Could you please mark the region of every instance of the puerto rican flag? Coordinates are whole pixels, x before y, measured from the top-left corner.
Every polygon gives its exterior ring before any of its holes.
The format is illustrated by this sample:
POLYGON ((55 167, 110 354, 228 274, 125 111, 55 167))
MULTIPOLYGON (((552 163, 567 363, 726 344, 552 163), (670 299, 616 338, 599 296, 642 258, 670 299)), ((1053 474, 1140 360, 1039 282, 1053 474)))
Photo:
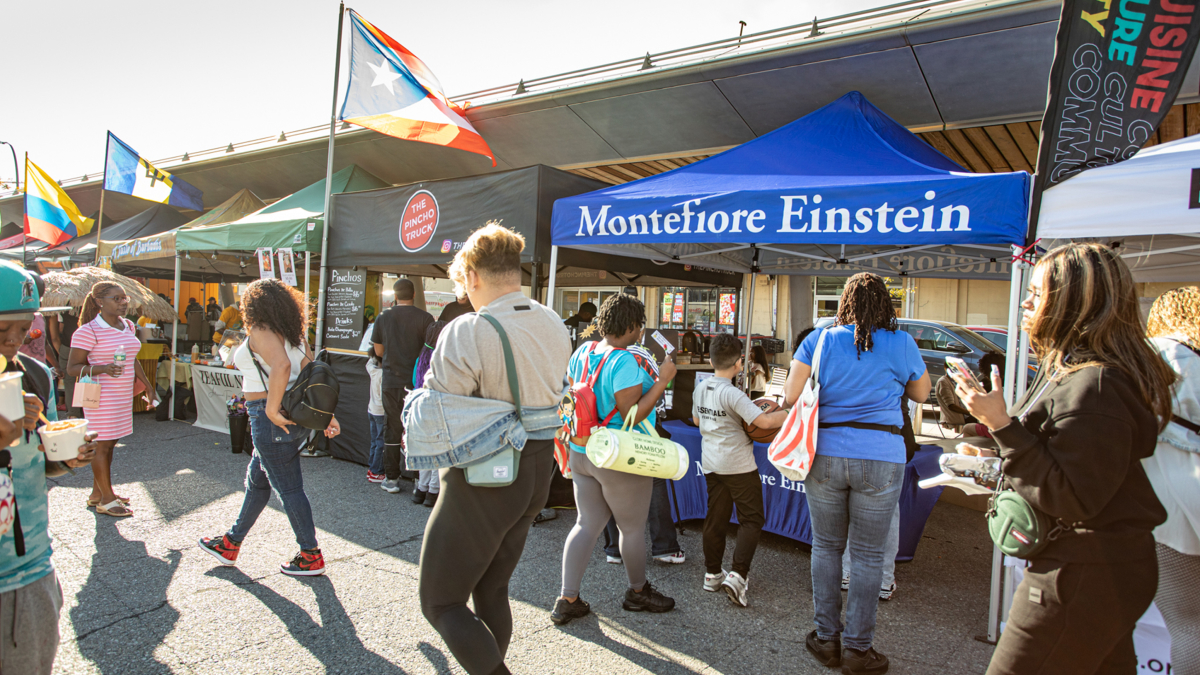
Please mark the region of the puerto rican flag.
POLYGON ((492 151, 482 137, 464 117, 462 108, 447 99, 436 77, 422 61, 399 43, 351 10, 351 51, 349 80, 340 118, 346 122, 398 138, 452 147, 486 156, 496 164, 492 151))

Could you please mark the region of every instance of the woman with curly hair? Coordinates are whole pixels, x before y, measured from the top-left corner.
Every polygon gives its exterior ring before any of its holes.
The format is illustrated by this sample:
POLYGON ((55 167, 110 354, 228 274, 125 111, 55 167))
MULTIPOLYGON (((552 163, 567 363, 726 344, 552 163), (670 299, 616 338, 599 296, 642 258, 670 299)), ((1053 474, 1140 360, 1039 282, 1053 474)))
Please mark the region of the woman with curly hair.
POLYGON ((1054 524, 1055 534, 1032 558, 1014 595, 1008 621, 988 668, 989 675, 1132 673, 1138 671, 1133 639, 1134 626, 1154 599, 1159 576, 1153 532, 1167 518, 1141 463, 1154 453, 1159 434, 1170 420, 1174 373, 1145 338, 1133 277, 1118 253, 1100 244, 1069 244, 1050 250, 1034 268, 1022 307, 1022 322, 1040 361, 1039 372, 1025 394, 1009 411, 995 371, 991 394, 958 377, 957 393, 967 409, 990 430, 999 447, 1007 485, 1054 524))
POLYGON ((135 378, 142 384, 151 405, 155 403, 156 389, 143 372, 136 358, 141 345, 134 324, 125 317, 128 312, 129 298, 122 286, 114 282, 102 281, 95 284, 85 299, 77 328, 71 339, 71 351, 68 362, 68 375, 77 378, 88 377, 99 382, 102 390, 98 408, 84 408, 84 415, 89 423, 89 431, 98 433, 97 450, 93 465, 93 489, 86 504, 96 507, 96 513, 116 517, 133 516, 128 499, 116 495, 112 485, 111 470, 114 448, 119 439, 132 433, 132 407, 135 378))
MULTIPOLYGON (((225 565, 235 565, 243 541, 266 506, 273 490, 281 500, 301 550, 290 560, 281 564, 281 572, 293 576, 310 576, 324 574, 325 562, 317 541, 310 503, 304 491, 299 456, 309 431, 287 418, 282 408, 282 397, 312 357, 304 337, 308 317, 304 296, 297 290, 276 279, 262 279, 249 285, 241 300, 241 312, 247 331, 247 339, 236 349, 233 360, 243 379, 243 387, 255 450, 247 469, 245 484, 246 490, 241 511, 232 528, 224 535, 202 538, 198 545, 225 565)), ((330 439, 340 433, 340 424, 334 417, 324 432, 330 439)))
POLYGON ((806 638, 807 648, 822 665, 843 667, 842 673, 883 673, 889 660, 872 648, 883 571, 886 542, 902 487, 906 450, 902 434, 903 414, 898 403, 902 396, 924 402, 930 392, 930 379, 913 337, 899 330, 895 311, 883 278, 864 272, 849 279, 842 294, 834 326, 808 334, 795 353, 785 387, 785 402, 789 406, 800 397, 819 349, 820 425, 814 462, 804 482, 812 524, 812 582, 816 628, 806 638), (845 625, 842 621, 841 580, 850 576, 845 625), (848 576, 842 569, 842 556, 848 545, 852 561, 848 576))
POLYGON ((1180 673, 1200 673, 1200 600, 1196 592, 1196 580, 1200 578, 1200 350, 1200 287, 1192 286, 1169 291, 1155 300, 1149 316, 1147 334, 1152 345, 1179 378, 1173 390, 1171 421, 1160 433, 1154 455, 1141 461, 1149 479, 1168 514, 1167 521, 1154 530, 1159 576, 1155 600, 1171 636, 1171 661, 1174 671, 1180 673))
MULTIPOLYGON (((668 612, 674 607, 674 600, 657 591, 646 578, 645 532, 653 486, 653 478, 596 467, 585 454, 586 441, 572 437, 570 459, 577 510, 577 521, 565 542, 562 567, 562 591, 551 614, 551 620, 559 626, 587 614, 591 607, 579 597, 582 579, 597 540, 610 518, 615 518, 620 534, 619 546, 629 583, 622 607, 628 611, 668 612)), ((598 342, 587 342, 576 350, 569 363, 568 376, 575 382, 583 381, 585 371, 591 375, 600 370, 594 386, 598 416, 612 428, 621 428, 626 414, 637 404, 634 426, 647 419, 652 427, 655 422, 655 405, 676 373, 674 361, 665 357, 655 381, 625 348, 640 340, 646 318, 643 303, 635 297, 620 292, 604 301, 595 320, 604 338, 598 342)))

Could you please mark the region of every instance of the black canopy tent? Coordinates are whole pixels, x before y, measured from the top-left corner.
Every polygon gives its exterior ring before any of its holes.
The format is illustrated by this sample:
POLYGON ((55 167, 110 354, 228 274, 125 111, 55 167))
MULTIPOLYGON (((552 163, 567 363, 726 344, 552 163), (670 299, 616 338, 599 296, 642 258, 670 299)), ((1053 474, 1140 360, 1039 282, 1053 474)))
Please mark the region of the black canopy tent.
MULTIPOLYGON (((99 234, 105 242, 112 242, 151 236, 172 230, 188 222, 191 218, 180 213, 166 204, 157 203, 141 213, 112 225, 106 223, 99 234)), ((52 258, 67 257, 87 262, 95 258, 96 246, 99 235, 94 231, 86 235, 75 238, 56 247, 43 249, 38 256, 52 258)))
MULTIPOLYGON (((527 244, 522 257, 524 281, 536 293, 550 274, 550 220, 555 200, 604 188, 602 183, 542 165, 490 174, 333 195, 327 268, 347 268, 444 279, 451 261, 471 233, 489 221, 495 220, 524 235, 527 244)), ((680 263, 665 263, 607 254, 562 249, 556 266, 559 273, 573 269, 602 270, 605 275, 591 275, 586 285, 676 285, 741 287, 740 274, 695 269, 680 263)), ((336 457, 366 464, 370 445, 366 412, 369 384, 362 355, 338 350, 331 352, 331 361, 342 384, 336 415, 342 422, 342 434, 331 440, 329 450, 336 457)))

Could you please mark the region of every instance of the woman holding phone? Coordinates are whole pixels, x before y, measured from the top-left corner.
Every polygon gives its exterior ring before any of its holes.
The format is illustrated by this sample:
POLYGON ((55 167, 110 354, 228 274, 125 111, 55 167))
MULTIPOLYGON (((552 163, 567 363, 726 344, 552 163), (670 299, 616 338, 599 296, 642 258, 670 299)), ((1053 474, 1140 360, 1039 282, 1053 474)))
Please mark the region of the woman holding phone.
POLYGON ((93 490, 86 504, 96 507, 96 513, 117 517, 133 516, 128 499, 116 495, 112 486, 111 469, 115 445, 123 437, 132 433, 132 407, 135 380, 143 385, 150 407, 157 404, 156 390, 142 370, 136 358, 141 346, 134 324, 125 318, 128 312, 129 298, 122 287, 115 282, 101 281, 94 285, 85 300, 78 328, 72 336, 68 374, 76 378, 87 376, 101 384, 101 394, 98 408, 84 408, 84 414, 89 423, 89 430, 98 433, 97 451, 93 466, 93 490))
POLYGON ((987 674, 1077 673, 1137 672, 1132 630, 1156 595, 1158 571, 1153 530, 1167 519, 1141 461, 1154 453, 1159 433, 1171 418, 1173 372, 1145 338, 1132 273, 1116 252, 1100 244, 1071 244, 1052 250, 1035 266, 1022 309, 1022 322, 1040 359, 1039 375, 1010 412, 1002 396, 999 374, 994 372, 990 394, 956 374, 957 392, 965 407, 988 428, 999 447, 1003 473, 1017 494, 1055 523, 1061 532, 1031 559, 1014 597, 1007 626, 992 657, 987 674))

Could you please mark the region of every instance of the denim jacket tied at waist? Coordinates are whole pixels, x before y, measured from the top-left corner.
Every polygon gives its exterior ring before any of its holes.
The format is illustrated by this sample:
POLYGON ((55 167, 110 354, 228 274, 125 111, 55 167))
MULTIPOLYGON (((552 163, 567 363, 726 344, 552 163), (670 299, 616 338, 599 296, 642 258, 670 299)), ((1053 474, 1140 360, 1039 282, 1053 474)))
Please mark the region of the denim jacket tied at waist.
POLYGON ((517 418, 515 405, 504 401, 448 394, 425 388, 410 391, 403 409, 406 452, 406 465, 409 470, 423 470, 464 466, 490 457, 510 446, 520 452, 528 440, 550 440, 561 425, 557 406, 523 409, 521 419, 517 418))

